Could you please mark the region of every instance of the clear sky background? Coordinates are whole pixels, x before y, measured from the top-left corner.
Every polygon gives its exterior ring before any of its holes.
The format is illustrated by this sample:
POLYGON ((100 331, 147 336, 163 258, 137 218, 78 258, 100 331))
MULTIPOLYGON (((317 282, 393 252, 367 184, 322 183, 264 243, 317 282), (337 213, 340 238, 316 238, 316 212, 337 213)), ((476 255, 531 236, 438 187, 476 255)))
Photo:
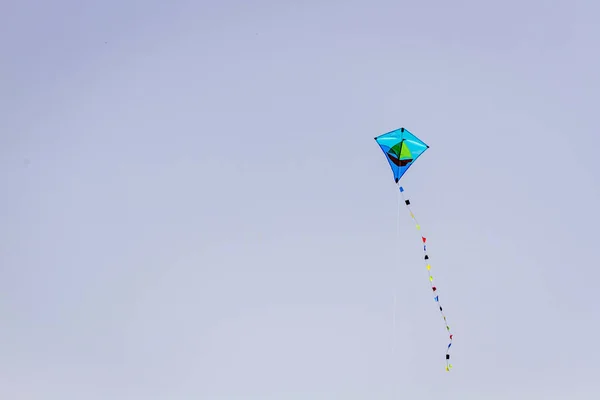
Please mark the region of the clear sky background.
POLYGON ((597 124, 600 96, 600 8, 595 1, 181 1, 12 1, 0 5, 0 398, 29 400, 110 399, 302 400, 415 399, 595 399, 597 394, 600 316, 596 302, 600 177, 597 124), (403 125, 431 146, 402 180, 428 241, 433 273, 454 334, 452 373, 444 371, 447 336, 429 288, 419 237, 404 207, 398 231, 398 194, 388 165, 373 137, 403 125), (393 294, 398 298, 395 339, 393 335, 393 294))

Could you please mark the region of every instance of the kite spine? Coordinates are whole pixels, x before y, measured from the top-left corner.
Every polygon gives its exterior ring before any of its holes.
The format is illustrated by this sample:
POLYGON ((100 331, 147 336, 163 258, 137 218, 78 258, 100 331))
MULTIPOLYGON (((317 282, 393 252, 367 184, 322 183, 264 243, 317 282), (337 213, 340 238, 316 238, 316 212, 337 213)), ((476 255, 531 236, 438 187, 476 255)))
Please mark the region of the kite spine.
POLYGON ((449 336, 449 342, 446 351, 446 371, 450 371, 452 369, 452 365, 450 362, 450 349, 453 339, 453 334, 448 324, 447 319, 440 301, 437 287, 435 286, 434 279, 431 273, 431 267, 427 250, 427 238, 420 233, 421 229, 420 225, 413 212, 410 206, 410 201, 405 196, 403 186, 398 185, 401 196, 416 226, 417 231, 421 234, 421 239, 423 245, 424 263, 428 273, 431 288, 434 295, 434 299, 437 304, 447 331, 449 336))

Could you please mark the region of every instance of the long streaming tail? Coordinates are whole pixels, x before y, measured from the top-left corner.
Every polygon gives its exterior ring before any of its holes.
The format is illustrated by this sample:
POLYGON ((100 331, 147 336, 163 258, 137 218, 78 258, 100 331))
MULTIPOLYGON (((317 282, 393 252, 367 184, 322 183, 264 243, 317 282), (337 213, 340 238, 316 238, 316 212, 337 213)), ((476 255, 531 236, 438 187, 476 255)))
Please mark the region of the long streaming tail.
POLYGON ((421 232, 421 228, 410 206, 410 201, 405 196, 403 187, 399 185, 399 190, 401 195, 413 221, 415 222, 417 231, 420 233, 423 246, 424 257, 424 261, 429 277, 430 284, 434 295, 434 301, 438 304, 440 312, 443 318, 444 323, 449 335, 449 343, 446 350, 446 371, 450 371, 452 369, 452 365, 450 362, 450 349, 453 339, 453 335, 448 324, 446 316, 444 313, 442 305, 440 301, 437 287, 435 286, 434 279, 431 273, 431 267, 427 250, 426 237, 421 232))

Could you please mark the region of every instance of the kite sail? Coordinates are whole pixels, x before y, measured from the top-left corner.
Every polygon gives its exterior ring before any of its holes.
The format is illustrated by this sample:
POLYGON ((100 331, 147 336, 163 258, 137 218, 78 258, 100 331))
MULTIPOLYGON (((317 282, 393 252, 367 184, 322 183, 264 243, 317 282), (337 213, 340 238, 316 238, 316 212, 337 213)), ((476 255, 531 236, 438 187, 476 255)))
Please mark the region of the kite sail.
POLYGON ((420 232, 421 228, 411 208, 411 204, 404 194, 404 189, 399 182, 403 176, 414 163, 429 147, 428 145, 404 128, 400 128, 381 135, 374 138, 384 153, 392 170, 395 183, 398 184, 401 196, 420 235, 423 247, 423 258, 425 266, 429 276, 430 285, 434 296, 434 300, 438 306, 449 336, 449 343, 446 350, 446 372, 453 368, 450 362, 450 349, 453 339, 453 335, 448 324, 439 296, 438 290, 431 272, 431 267, 427 247, 427 238, 420 232))

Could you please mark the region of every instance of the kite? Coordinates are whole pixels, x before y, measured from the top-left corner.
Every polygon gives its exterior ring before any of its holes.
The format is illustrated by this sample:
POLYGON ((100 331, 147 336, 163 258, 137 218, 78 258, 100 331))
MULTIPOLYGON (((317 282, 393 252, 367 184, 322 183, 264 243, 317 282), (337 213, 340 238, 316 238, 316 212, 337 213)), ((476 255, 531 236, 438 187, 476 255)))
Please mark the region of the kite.
POLYGON ((430 261, 427 249, 427 239, 421 232, 421 228, 411 208, 411 204, 404 194, 404 189, 400 184, 401 179, 407 171, 415 162, 429 147, 428 145, 404 128, 399 128, 374 138, 387 158, 390 167, 393 173, 394 181, 398 185, 400 194, 421 237, 421 241, 423 246, 423 259, 428 275, 435 302, 439 309, 449 336, 449 343, 446 350, 446 371, 450 371, 452 368, 450 361, 450 349, 453 339, 453 335, 449 325, 439 297, 439 293, 431 273, 431 268, 430 261))

